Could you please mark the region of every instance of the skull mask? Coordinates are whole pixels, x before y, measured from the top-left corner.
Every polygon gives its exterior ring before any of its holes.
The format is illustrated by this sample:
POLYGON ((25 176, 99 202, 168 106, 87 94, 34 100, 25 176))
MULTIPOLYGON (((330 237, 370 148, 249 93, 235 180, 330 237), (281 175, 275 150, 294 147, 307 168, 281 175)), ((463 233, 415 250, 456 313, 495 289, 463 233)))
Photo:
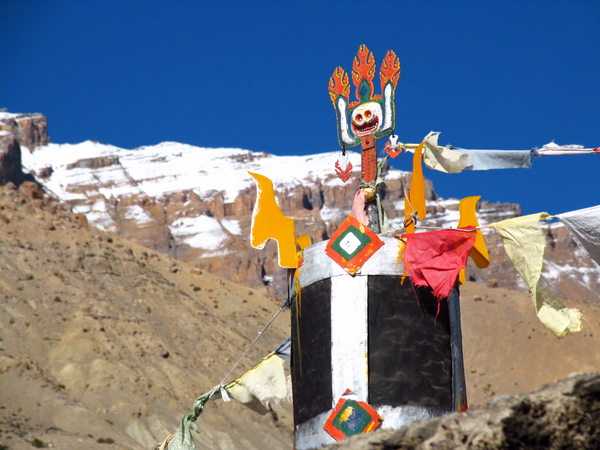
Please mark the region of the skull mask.
POLYGON ((352 113, 351 120, 352 131, 353 131, 355 135, 360 137, 375 133, 380 129, 383 119, 382 109, 379 103, 373 102, 368 102, 358 106, 352 113))

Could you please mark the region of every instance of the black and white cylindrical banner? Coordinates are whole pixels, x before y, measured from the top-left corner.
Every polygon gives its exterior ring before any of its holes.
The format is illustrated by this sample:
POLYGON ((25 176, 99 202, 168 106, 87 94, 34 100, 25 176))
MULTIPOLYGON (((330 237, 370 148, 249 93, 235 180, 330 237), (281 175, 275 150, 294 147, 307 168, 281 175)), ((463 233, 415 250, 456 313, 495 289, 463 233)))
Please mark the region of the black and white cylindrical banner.
POLYGON ((416 421, 436 417, 460 408, 461 401, 466 403, 457 287, 450 297, 439 302, 427 288, 413 288, 409 278, 402 279, 403 267, 399 242, 396 238, 382 237, 385 243, 353 277, 324 253, 327 242, 322 242, 304 249, 304 262, 295 274, 292 306, 292 368, 294 403, 295 449, 304 450, 335 442, 322 428, 337 402, 348 388, 362 401, 369 403, 384 418, 381 428, 398 428, 416 421), (457 385, 463 390, 457 394, 457 385))

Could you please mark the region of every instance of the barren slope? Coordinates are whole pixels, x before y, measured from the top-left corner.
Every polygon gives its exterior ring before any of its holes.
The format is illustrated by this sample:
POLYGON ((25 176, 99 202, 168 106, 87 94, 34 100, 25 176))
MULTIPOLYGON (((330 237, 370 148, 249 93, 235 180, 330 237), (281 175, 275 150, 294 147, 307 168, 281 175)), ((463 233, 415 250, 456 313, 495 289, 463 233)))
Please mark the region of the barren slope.
MULTIPOLYGON (((282 302, 198 270, 158 253, 87 226, 83 217, 65 211, 54 201, 34 199, 22 192, 0 187, 0 403, 0 444, 13 449, 30 449, 35 438, 57 448, 148 449, 174 431, 183 415, 190 412, 194 398, 217 384, 282 302), (110 446, 97 440, 115 440, 110 446)), ((558 340, 539 324, 527 294, 468 282, 462 289, 463 336, 470 406, 483 404, 495 395, 523 392, 576 371, 600 371, 600 346, 594 328, 600 325, 598 304, 566 300, 567 306, 580 308, 589 321, 583 332, 558 340)), ((226 404, 218 401, 209 403, 197 423, 201 433, 195 436, 199 448, 215 449, 292 448, 291 407, 273 407, 279 416, 259 416, 234 401, 226 404)), ((289 334, 289 315, 280 316, 235 374, 241 373, 280 343, 289 334)))
MULTIPOLYGON (((112 448, 149 449, 176 429, 183 415, 190 412, 194 399, 218 383, 279 306, 280 302, 191 267, 81 224, 82 217, 65 212, 52 203, 27 197, 16 191, 0 187, 0 430, 0 443, 12 449, 29 449, 36 438, 59 448, 107 448, 97 440, 115 440, 112 448)), ((217 401, 207 405, 205 414, 198 420, 202 448, 289 448, 291 444, 290 407, 276 408, 279 421, 270 416, 260 416, 234 401, 227 404, 217 401)), ((236 372, 241 374, 278 345, 287 336, 288 318, 283 313, 236 372)))

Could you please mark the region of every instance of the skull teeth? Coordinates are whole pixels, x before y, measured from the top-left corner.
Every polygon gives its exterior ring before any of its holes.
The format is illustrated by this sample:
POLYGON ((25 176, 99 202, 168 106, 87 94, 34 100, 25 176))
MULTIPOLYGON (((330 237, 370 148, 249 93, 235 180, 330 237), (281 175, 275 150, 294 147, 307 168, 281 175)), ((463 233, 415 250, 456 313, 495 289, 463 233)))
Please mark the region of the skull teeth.
POLYGON ((379 124, 379 120, 376 115, 370 122, 366 122, 362 125, 358 125, 352 122, 352 125, 354 133, 360 136, 369 134, 377 130, 379 124))

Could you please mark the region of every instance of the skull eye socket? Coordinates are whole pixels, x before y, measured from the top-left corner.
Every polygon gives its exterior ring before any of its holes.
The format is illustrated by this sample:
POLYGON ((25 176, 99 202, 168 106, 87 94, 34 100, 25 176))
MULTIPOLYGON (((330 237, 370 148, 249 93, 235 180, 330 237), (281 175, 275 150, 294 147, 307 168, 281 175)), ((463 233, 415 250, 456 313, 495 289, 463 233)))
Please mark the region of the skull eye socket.
POLYGON ((364 115, 366 120, 369 120, 371 118, 372 114, 373 113, 369 110, 368 110, 366 111, 365 111, 364 115))
POLYGON ((361 114, 357 114, 355 117, 355 122, 359 123, 362 122, 363 118, 361 114))

